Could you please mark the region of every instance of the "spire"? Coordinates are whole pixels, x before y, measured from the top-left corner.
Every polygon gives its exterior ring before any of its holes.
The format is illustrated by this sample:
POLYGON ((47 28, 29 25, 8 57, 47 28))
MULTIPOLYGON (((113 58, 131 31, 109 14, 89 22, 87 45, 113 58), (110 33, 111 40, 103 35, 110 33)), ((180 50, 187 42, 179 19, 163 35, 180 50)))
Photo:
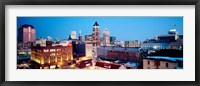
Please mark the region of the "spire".
POLYGON ((72 40, 71 36, 69 34, 69 36, 68 40, 72 40))
POLYGON ((93 26, 99 26, 99 24, 97 22, 97 20, 93 26))

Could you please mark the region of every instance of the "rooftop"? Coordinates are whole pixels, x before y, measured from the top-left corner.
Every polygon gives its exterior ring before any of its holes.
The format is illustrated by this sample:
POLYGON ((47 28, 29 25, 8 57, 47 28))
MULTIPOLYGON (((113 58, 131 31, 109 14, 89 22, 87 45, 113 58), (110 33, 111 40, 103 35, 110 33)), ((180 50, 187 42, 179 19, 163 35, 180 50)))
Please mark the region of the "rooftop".
POLYGON ((135 52, 139 52, 140 50, 140 48, 138 47, 120 47, 106 46, 97 47, 100 49, 110 50, 123 51, 135 52))
POLYGON ((160 56, 148 56, 145 58, 150 59, 154 59, 161 60, 174 61, 183 61, 183 57, 174 57, 160 56))
POLYGON ((31 27, 33 30, 34 28, 35 27, 29 24, 24 24, 23 26, 22 24, 20 28, 26 28, 31 27))

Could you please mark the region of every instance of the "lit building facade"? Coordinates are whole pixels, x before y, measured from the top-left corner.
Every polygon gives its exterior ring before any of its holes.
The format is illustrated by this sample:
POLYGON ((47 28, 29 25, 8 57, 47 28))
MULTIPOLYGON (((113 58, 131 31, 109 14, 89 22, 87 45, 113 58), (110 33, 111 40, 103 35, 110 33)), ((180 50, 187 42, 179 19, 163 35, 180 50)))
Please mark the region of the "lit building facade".
POLYGON ((173 29, 169 31, 167 35, 160 35, 156 37, 157 42, 174 42, 179 38, 178 31, 177 33, 176 29, 173 29))
POLYGON ((53 43, 52 46, 59 46, 57 45, 65 46, 69 46, 67 45, 72 44, 72 40, 62 40, 56 43, 53 43))
POLYGON ((125 41, 125 47, 140 47, 141 46, 141 42, 137 40, 132 40, 134 41, 125 41))
POLYGON ((141 48, 146 49, 152 49, 156 50, 165 49, 175 49, 182 50, 183 48, 183 35, 178 35, 178 31, 177 33, 176 29, 173 29, 169 31, 167 35, 160 35, 155 37, 155 39, 150 39, 145 41, 141 44, 141 48))
POLYGON ((110 43, 110 33, 107 28, 103 31, 102 46, 103 45, 104 46, 108 46, 110 43))
POLYGON ((30 52, 31 52, 30 50, 32 46, 35 46, 36 37, 35 33, 35 29, 32 25, 24 24, 23 26, 22 24, 18 30, 17 39, 17 60, 28 59, 30 59, 30 52))
POLYGON ((179 37, 176 42, 172 42, 169 44, 169 48, 172 49, 183 50, 183 36, 179 36, 179 37))
POLYGON ((98 23, 96 21, 95 24, 93 26, 93 33, 92 33, 94 45, 95 47, 100 45, 100 27, 98 23))
POLYGON ((17 49, 30 49, 32 45, 33 46, 36 44, 33 42, 29 42, 25 43, 19 42, 17 44, 17 49))
POLYGON ((30 59, 31 55, 31 49, 27 49, 29 48, 25 49, 17 49, 17 60, 30 59))
POLYGON ((92 43, 93 39, 93 36, 91 35, 85 35, 85 42, 92 43))
POLYGON ((93 45, 91 44, 85 44, 86 49, 85 47, 86 57, 93 57, 93 45))
POLYGON ((169 49, 169 43, 142 43, 141 46, 142 49, 153 50, 167 49, 169 49))
POLYGON ((42 46, 46 46, 46 41, 48 40, 44 38, 40 38, 36 40, 36 45, 42 46))
POLYGON ((125 42, 124 41, 116 40, 114 43, 115 46, 121 47, 125 47, 124 44, 125 46, 125 42))
POLYGON ((71 44, 67 46, 44 46, 46 47, 42 46, 36 46, 31 48, 31 60, 36 62, 41 65, 39 66, 42 68, 46 67, 50 68, 52 66, 59 66, 57 67, 64 65, 72 64, 73 62, 73 55, 72 50, 72 46, 71 44))
POLYGON ((95 24, 93 26, 93 31, 91 35, 85 35, 85 43, 88 44, 92 44, 93 46, 93 56, 97 57, 96 56, 97 52, 97 47, 99 47, 101 42, 100 38, 101 40, 100 35, 100 27, 98 23, 96 21, 95 24))
POLYGON ((76 39, 76 31, 71 31, 70 35, 71 39, 76 39))
POLYGON ((97 50, 97 47, 100 46, 100 27, 98 23, 96 21, 95 24, 93 26, 93 31, 92 35, 93 39, 93 51, 96 57, 97 50))

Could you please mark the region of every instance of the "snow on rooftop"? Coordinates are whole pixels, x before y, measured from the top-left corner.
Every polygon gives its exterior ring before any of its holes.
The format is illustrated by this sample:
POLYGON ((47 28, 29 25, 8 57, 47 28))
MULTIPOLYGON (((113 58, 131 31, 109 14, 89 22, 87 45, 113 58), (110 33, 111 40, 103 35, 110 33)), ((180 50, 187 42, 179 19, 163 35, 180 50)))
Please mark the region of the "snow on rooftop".
POLYGON ((176 67, 176 69, 183 69, 183 67, 176 67))
POLYGON ((133 66, 131 67, 136 67, 138 63, 134 62, 128 62, 124 65, 133 66))
POLYGON ((183 61, 183 57, 172 57, 160 56, 149 56, 145 58, 149 58, 158 59, 163 59, 171 61, 183 61))

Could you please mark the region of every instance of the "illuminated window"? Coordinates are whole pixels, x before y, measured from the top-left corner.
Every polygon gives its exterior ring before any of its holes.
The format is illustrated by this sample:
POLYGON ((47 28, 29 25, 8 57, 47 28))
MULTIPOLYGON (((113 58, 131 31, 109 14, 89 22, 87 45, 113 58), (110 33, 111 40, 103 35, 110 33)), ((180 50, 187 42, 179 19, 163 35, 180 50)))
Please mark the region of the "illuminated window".
POLYGON ((49 50, 48 49, 44 49, 44 52, 49 52, 49 50))
POLYGON ((51 53, 50 56, 55 56, 55 53, 51 53))
POLYGON ((50 49, 50 52, 55 52, 55 49, 50 49))
POLYGON ((57 49, 57 51, 61 51, 61 49, 57 49))

